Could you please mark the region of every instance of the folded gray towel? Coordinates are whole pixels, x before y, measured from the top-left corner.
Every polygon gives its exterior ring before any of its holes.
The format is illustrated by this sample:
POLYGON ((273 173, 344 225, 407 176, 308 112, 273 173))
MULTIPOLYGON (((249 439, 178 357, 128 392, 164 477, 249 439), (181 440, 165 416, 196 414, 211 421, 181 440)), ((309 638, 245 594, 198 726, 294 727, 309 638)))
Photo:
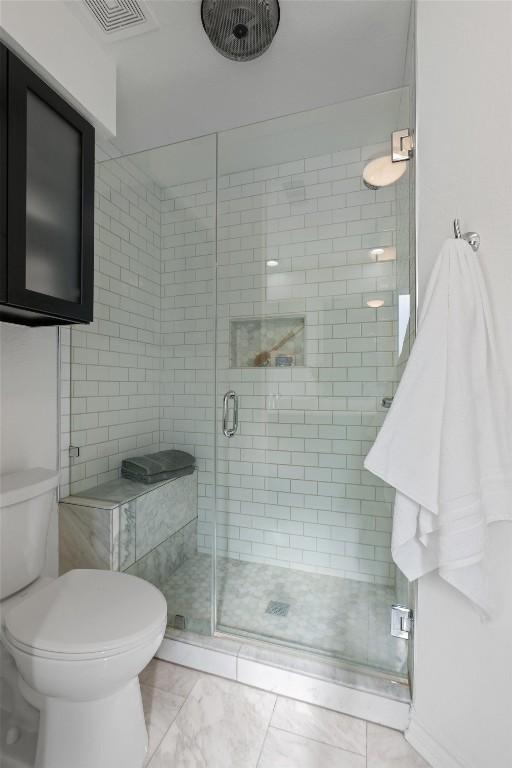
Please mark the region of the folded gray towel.
POLYGON ((122 468, 121 473, 123 477, 134 481, 146 484, 152 484, 167 480, 173 480, 186 475, 192 474, 195 470, 195 466, 190 466, 178 470, 158 473, 151 475, 141 475, 127 471, 126 469, 122 468))
POLYGON ((151 483, 157 482, 170 476, 174 476, 174 473, 187 469, 194 469, 195 457, 186 452, 177 450, 166 450, 147 455, 125 459, 122 462, 121 472, 123 476, 138 480, 142 482, 151 483))

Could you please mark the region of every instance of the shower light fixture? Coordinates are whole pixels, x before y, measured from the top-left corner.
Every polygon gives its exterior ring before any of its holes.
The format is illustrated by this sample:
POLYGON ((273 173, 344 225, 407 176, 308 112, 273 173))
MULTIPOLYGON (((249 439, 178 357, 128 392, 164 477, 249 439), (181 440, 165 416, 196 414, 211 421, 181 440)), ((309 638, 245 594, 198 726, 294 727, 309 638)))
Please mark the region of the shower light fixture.
POLYGON ((269 267, 274 267, 278 266, 279 262, 277 260, 273 259, 269 259, 268 261, 267 259, 266 265, 269 267))
POLYGON ((383 306, 384 304, 384 300, 380 299, 368 299, 366 303, 368 307, 373 308, 378 308, 383 306))
POLYGON ((378 247, 374 248, 369 251, 369 256, 373 259, 378 262, 391 261, 396 260, 396 248, 392 246, 388 246, 386 247, 378 247))
POLYGON ((400 179, 405 172, 407 165, 406 161, 393 162, 391 155, 385 155, 376 158, 368 162, 364 168, 362 176, 364 184, 370 189, 375 190, 391 185, 400 179))

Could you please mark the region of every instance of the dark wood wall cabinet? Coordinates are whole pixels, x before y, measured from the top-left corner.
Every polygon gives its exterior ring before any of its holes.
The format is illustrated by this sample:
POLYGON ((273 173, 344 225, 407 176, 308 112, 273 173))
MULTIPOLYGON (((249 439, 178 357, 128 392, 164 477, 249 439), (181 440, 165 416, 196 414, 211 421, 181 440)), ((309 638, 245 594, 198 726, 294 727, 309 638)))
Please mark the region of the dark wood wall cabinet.
POLYGON ((94 127, 9 50, 0 44, 0 320, 33 326, 91 322, 93 311, 94 227, 94 127))

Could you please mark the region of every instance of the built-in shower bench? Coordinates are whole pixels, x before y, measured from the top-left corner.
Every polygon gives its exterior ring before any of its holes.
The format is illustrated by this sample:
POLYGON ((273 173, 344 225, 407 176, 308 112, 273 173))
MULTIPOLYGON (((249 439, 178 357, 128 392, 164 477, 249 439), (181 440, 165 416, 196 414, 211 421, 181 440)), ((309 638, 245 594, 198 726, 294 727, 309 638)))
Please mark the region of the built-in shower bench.
POLYGON ((92 568, 120 570, 142 577, 159 586, 197 549, 197 470, 191 474, 149 485, 123 478, 102 484, 76 495, 67 496, 59 504, 59 561, 60 574, 75 568, 92 568))

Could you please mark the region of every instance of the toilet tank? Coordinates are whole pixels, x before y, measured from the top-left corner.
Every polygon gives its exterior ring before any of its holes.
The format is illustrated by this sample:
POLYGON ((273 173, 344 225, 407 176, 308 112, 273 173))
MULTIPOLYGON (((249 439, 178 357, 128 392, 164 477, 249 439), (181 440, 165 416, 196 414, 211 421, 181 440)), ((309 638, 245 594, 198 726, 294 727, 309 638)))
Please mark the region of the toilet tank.
POLYGON ((28 585, 41 575, 45 563, 46 543, 51 511, 56 501, 56 488, 58 484, 59 474, 54 470, 39 468, 30 469, 0 476, 0 599, 7 597, 28 585))

